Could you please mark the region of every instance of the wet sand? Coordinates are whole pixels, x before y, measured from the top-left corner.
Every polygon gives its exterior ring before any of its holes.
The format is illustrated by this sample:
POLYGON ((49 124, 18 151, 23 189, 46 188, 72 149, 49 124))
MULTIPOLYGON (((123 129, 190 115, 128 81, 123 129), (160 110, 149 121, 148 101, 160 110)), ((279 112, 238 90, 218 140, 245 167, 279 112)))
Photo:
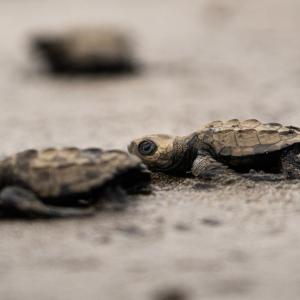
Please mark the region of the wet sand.
MULTIPOLYGON (((124 149, 132 138, 149 133, 187 134, 213 119, 246 118, 300 125, 300 73, 299 2, 295 0, 256 0, 252 1, 190 0, 145 1, 139 0, 90 1, 44 0, 11 1, 1 0, 0 5, 0 99, 1 103, 0 120, 1 153, 6 154, 30 147, 65 146, 74 145, 124 149), (30 55, 28 43, 32 34, 45 30, 54 30, 82 24, 108 24, 128 30, 136 41, 136 55, 144 65, 144 71, 134 77, 54 77, 40 72, 37 60, 30 55)), ((138 197, 125 211, 103 211, 92 219, 43 222, 4 221, 0 226, 0 299, 20 299, 75 299, 172 300, 171 295, 187 299, 298 299, 300 291, 300 196, 300 182, 258 182, 209 188, 192 179, 163 178, 154 182, 155 190, 154 195, 138 197)))

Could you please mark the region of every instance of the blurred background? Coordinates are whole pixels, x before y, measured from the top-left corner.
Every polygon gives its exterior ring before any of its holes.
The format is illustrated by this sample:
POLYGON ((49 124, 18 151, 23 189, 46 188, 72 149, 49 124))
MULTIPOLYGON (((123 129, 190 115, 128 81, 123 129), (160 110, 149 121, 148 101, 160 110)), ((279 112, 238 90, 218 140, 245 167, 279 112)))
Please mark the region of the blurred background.
MULTIPOLYGON (((250 118, 300 126, 300 55, 299 18, 300 2, 296 0, 187 0, 148 0, 0 0, 0 126, 1 152, 5 154, 30 147, 63 146, 94 146, 125 149, 130 140, 141 135, 157 132, 176 134, 188 134, 207 122, 215 119, 250 118), (39 71, 39 61, 31 51, 32 36, 41 32, 57 32, 80 26, 109 26, 123 30, 131 36, 136 59, 141 63, 141 71, 137 74, 117 76, 57 76, 39 71)), ((186 279, 197 300, 202 295, 214 299, 250 297, 255 295, 260 299, 275 299, 278 294, 283 299, 295 299, 299 293, 299 256, 296 252, 283 254, 278 258, 281 274, 276 273, 272 258, 268 257, 266 265, 262 267, 266 254, 280 252, 300 244, 297 231, 297 218, 282 240, 271 241, 265 248, 263 233, 268 223, 247 218, 252 214, 243 206, 239 212, 246 220, 233 221, 236 211, 229 213, 229 225, 215 235, 195 232, 179 238, 177 230, 166 238, 164 234, 173 228, 173 219, 197 220, 194 203, 189 205, 189 195, 181 196, 188 201, 178 205, 181 194, 165 194, 160 192, 133 213, 117 219, 125 228, 125 233, 131 235, 130 219, 140 220, 134 240, 118 237, 116 243, 109 242, 112 233, 119 230, 108 215, 94 222, 82 221, 40 225, 18 223, 1 225, 0 266, 0 293, 7 299, 90 299, 152 299, 153 282, 180 285, 186 279), (225 264, 229 256, 222 243, 234 243, 238 228, 244 221, 250 229, 239 245, 246 253, 249 246, 254 253, 249 263, 241 250, 239 266, 229 266, 223 274, 219 264, 225 264), (214 288, 214 275, 206 275, 216 267, 225 279, 214 288), (289 276, 291 271, 294 279, 282 289, 278 288, 289 276), (176 262, 183 253, 187 254, 187 261, 176 262), (262 277, 257 286, 253 283, 258 272, 262 277), (146 223, 146 228, 140 235, 139 226, 146 223), (195 255, 198 264, 188 260, 195 255), (162 228, 164 221, 171 225, 162 228), (219 257, 217 264, 212 253, 219 257), (177 271, 181 273, 179 281, 176 275, 177 271), (247 275, 239 273, 242 268, 247 275), (100 231, 107 234, 98 236, 100 231), (204 246, 205 254, 200 253, 204 246), (255 240, 251 245, 249 238, 255 240)), ((206 201, 199 211, 222 216, 224 212, 219 206, 205 208, 206 201)), ((267 195, 260 210, 267 212, 272 195, 265 189, 259 196, 267 195)), ((280 227, 281 222, 287 222, 286 215, 279 214, 280 227)), ((184 299, 157 295, 164 300, 184 299)), ((194 197, 209 199, 210 195, 202 194, 194 197)), ((212 196, 216 202, 220 194, 212 196)), ((247 201, 248 193, 242 201, 247 201)))
POLYGON ((89 144, 107 147, 123 147, 132 137, 151 132, 162 132, 185 134, 211 119, 242 118, 257 118, 263 121, 278 121, 298 124, 297 108, 299 91, 299 65, 298 11, 300 4, 296 1, 267 0, 246 2, 235 0, 223 1, 219 0, 159 1, 124 0, 120 1, 69 1, 65 0, 43 1, 28 0, 20 2, 2 0, 0 4, 1 72, 1 114, 0 135, 5 142, 2 149, 8 151, 31 146, 74 144, 84 145, 89 144), (29 51, 31 39, 36 33, 58 31, 81 26, 113 26, 129 33, 134 41, 135 54, 143 66, 143 71, 137 76, 124 76, 112 79, 102 78, 63 79, 50 77, 35 71, 36 60, 29 51))

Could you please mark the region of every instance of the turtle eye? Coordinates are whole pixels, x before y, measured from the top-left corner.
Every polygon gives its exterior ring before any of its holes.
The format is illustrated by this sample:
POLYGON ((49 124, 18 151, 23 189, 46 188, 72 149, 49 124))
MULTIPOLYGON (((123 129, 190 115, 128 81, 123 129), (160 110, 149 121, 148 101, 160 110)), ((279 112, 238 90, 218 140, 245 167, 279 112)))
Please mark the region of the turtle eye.
POLYGON ((142 141, 138 146, 138 149, 141 154, 144 155, 150 155, 154 153, 156 151, 157 147, 155 143, 149 140, 144 140, 146 141, 142 141))

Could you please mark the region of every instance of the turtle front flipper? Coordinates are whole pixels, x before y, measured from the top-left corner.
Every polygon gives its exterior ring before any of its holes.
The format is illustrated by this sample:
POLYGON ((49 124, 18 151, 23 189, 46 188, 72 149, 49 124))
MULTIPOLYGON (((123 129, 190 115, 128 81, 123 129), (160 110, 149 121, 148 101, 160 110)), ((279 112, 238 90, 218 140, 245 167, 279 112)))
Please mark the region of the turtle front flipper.
POLYGON ((46 219, 53 218, 62 218, 83 217, 92 215, 95 211, 91 209, 84 209, 66 208, 50 206, 46 205, 39 200, 34 193, 26 189, 15 186, 8 186, 1 191, 0 196, 0 216, 7 218, 20 218, 33 219, 42 218, 46 219))
POLYGON ((206 180, 212 180, 224 183, 229 183, 235 181, 240 178, 237 173, 230 169, 222 163, 216 160, 208 153, 204 151, 199 151, 197 156, 192 165, 191 172, 195 177, 206 180))

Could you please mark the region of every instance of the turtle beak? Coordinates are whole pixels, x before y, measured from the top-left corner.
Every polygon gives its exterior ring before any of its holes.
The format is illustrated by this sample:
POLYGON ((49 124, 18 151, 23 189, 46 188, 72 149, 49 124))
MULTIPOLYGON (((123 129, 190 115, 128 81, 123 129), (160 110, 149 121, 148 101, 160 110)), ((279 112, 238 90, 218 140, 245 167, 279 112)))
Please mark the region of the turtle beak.
POLYGON ((135 143, 133 142, 131 142, 128 146, 127 148, 129 153, 134 154, 134 151, 136 147, 135 148, 135 143))

